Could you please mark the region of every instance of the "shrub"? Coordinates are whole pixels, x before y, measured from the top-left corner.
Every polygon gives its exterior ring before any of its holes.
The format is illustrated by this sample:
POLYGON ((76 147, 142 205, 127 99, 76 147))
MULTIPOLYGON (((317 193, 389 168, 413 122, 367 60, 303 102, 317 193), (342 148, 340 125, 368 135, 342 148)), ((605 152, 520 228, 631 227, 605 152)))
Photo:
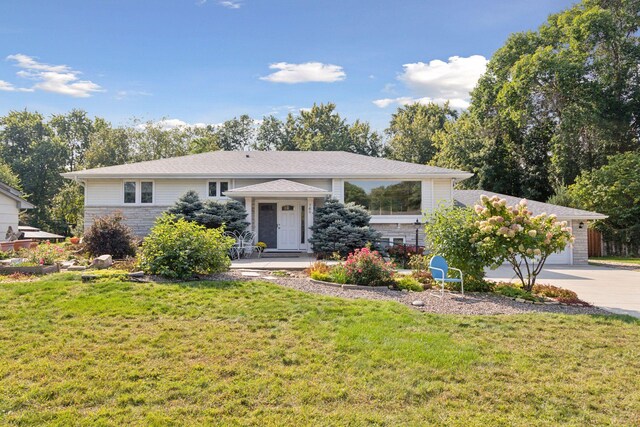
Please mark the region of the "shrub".
POLYGON ((124 218, 121 212, 117 211, 110 215, 95 218, 93 224, 86 230, 83 240, 86 249, 89 254, 93 256, 98 256, 108 254, 115 258, 124 258, 128 256, 134 256, 136 252, 136 247, 132 230, 123 223, 124 218))
POLYGON ((166 213, 157 219, 149 234, 144 240, 140 254, 140 266, 145 272, 171 278, 184 279, 190 278, 197 274, 210 274, 227 270, 231 262, 227 253, 234 243, 234 239, 224 235, 224 228, 207 229, 203 226, 166 213))
POLYGON ((231 200, 225 203, 221 203, 214 200, 209 200, 202 202, 197 192, 190 190, 180 197, 176 203, 166 211, 167 213, 172 214, 179 218, 198 223, 208 228, 218 228, 224 225, 226 231, 240 233, 246 229, 249 223, 245 220, 248 215, 243 204, 237 201, 231 200))
POLYGON ((345 257, 350 253, 369 244, 377 246, 382 235, 369 227, 370 215, 365 208, 352 204, 345 205, 334 199, 326 200, 324 206, 316 209, 313 226, 310 227, 314 234, 309 240, 315 252, 322 258, 326 258, 337 252, 341 257, 345 257))
POLYGON ((556 216, 544 214, 533 216, 531 211, 527 207, 527 201, 523 199, 517 206, 507 206, 507 201, 496 196, 490 198, 484 195, 481 198, 481 204, 474 207, 478 218, 470 228, 474 231, 469 238, 472 247, 477 247, 479 251, 492 260, 492 265, 499 265, 506 261, 510 263, 521 282, 524 290, 530 292, 535 284, 536 279, 549 255, 564 249, 567 244, 573 240, 571 230, 564 221, 557 221, 556 216))
POLYGON ((429 263, 432 256, 424 255, 418 255, 416 254, 411 257, 408 264, 412 271, 412 276, 417 280, 422 283, 431 287, 433 283, 433 278, 431 273, 429 270, 429 263))
POLYGON ((403 245, 395 245, 390 247, 387 251, 391 259, 399 266, 406 269, 409 264, 411 257, 423 254, 425 248, 418 246, 417 251, 415 244, 414 246, 402 244, 403 245))
POLYGON ((434 211, 429 218, 425 227, 427 245, 432 253, 443 256, 451 266, 463 271, 465 282, 465 286, 471 288, 476 282, 482 284, 484 276, 484 269, 491 264, 492 260, 472 239, 475 230, 474 223, 477 217, 471 208, 441 207, 434 211))
POLYGON ((381 286, 388 285, 393 283, 393 264, 384 261, 378 252, 366 247, 361 249, 357 249, 349 255, 344 265, 347 275, 348 283, 367 286, 381 286))
POLYGON ((521 298, 526 300, 535 301, 536 299, 531 293, 517 286, 512 283, 506 282, 502 282, 494 285, 493 290, 495 293, 503 295, 512 298, 521 298))
POLYGON ((414 277, 406 275, 401 275, 395 278, 395 282, 394 286, 399 289, 404 289, 417 292, 421 292, 425 289, 424 285, 414 278, 414 277))
POLYGON ((50 244, 49 240, 33 248, 25 249, 19 253, 21 256, 28 259, 28 263, 39 265, 52 265, 59 261, 67 260, 68 254, 63 245, 50 244))
POLYGON ((310 273, 310 277, 315 280, 330 282, 332 281, 330 276, 329 273, 325 273, 317 271, 313 271, 310 273))
POLYGON ((332 282, 340 284, 344 284, 348 283, 349 278, 345 266, 341 264, 337 264, 330 269, 330 277, 332 282))
POLYGON ((550 285, 546 285, 536 284, 533 288, 533 293, 536 295, 557 299, 558 298, 578 300, 577 294, 573 291, 550 285))
POLYGON ((330 270, 330 267, 324 262, 320 261, 316 261, 309 267, 304 270, 305 273, 310 276, 313 272, 325 273, 328 274, 330 270))

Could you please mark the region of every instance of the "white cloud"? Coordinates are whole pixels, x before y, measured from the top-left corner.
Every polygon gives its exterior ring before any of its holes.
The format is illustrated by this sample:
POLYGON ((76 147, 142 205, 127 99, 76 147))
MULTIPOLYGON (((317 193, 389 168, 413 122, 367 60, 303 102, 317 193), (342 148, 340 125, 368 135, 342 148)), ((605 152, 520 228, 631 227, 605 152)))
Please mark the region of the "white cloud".
POLYGON ((22 69, 15 74, 22 78, 37 81, 31 88, 21 91, 28 91, 41 90, 76 97, 89 97, 92 93, 105 91, 99 85, 88 80, 80 80, 79 76, 81 72, 72 69, 66 65, 51 65, 38 62, 35 58, 22 54, 8 55, 7 60, 15 61, 15 65, 22 69))
POLYGON ((22 88, 16 87, 12 84, 3 80, 0 80, 0 91, 13 92, 32 92, 33 90, 34 89, 26 88, 22 88))
POLYGON ((291 84, 311 82, 323 82, 328 83, 340 81, 345 79, 346 75, 341 66, 329 64, 325 64, 318 62, 310 62, 298 64, 294 64, 283 62, 271 64, 269 68, 273 70, 279 70, 267 76, 261 77, 260 79, 276 83, 282 83, 291 84))
POLYGON ((381 108, 385 108, 393 104, 404 105, 416 102, 426 103, 430 102, 443 103, 448 100, 453 108, 463 109, 468 108, 470 100, 470 93, 485 70, 488 61, 484 56, 478 55, 467 57, 451 56, 447 62, 439 60, 433 60, 427 63, 420 62, 403 65, 404 71, 398 78, 413 93, 413 97, 408 96, 373 100, 374 104, 381 108))
POLYGON ((218 4, 226 8, 231 9, 238 9, 242 6, 241 2, 233 0, 222 0, 224 1, 219 1, 218 4))
MULTIPOLYGON (((189 127, 205 128, 208 125, 204 123, 188 123, 179 119, 163 119, 154 123, 154 124, 164 130, 169 130, 178 128, 189 127)), ((144 127, 144 124, 141 126, 144 127)))
POLYGON ((135 97, 146 96, 152 96, 152 94, 148 92, 137 90, 118 90, 115 95, 115 99, 120 100, 122 100, 135 97))

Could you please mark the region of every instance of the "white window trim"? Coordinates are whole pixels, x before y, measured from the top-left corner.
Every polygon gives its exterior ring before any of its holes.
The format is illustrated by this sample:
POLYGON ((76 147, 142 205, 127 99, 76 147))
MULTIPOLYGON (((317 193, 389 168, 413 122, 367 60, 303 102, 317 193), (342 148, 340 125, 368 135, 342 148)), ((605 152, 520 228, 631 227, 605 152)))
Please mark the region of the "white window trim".
POLYGON ((152 206, 156 205, 157 195, 155 183, 155 180, 149 179, 123 179, 121 185, 121 197, 120 195, 121 206, 152 206), (151 182, 152 186, 152 203, 141 203, 141 190, 142 188, 141 183, 144 182, 151 182), (124 198, 125 193, 124 188, 126 182, 134 182, 136 186, 135 197, 135 203, 125 203, 124 198))
POLYGON ((231 181, 232 180, 222 179, 220 180, 208 180, 206 184, 205 194, 208 199, 215 199, 228 200, 229 197, 222 195, 221 188, 221 183, 226 182, 227 184, 227 191, 232 190, 231 181), (209 183, 216 183, 216 196, 209 196, 209 183))
POLYGON ((395 246, 394 242, 394 239, 402 239, 402 241, 401 245, 406 245, 406 237, 404 236, 390 236, 388 238, 390 246, 395 246))

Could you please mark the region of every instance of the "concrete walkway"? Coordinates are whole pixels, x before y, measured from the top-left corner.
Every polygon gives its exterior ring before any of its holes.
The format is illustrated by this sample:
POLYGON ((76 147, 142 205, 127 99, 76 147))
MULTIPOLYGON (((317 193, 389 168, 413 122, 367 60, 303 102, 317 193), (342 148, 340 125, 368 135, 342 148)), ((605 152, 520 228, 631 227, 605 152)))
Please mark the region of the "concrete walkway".
POLYGON ((231 269, 265 270, 302 270, 308 267, 317 260, 314 255, 306 254, 301 254, 298 256, 272 258, 267 256, 259 258, 245 258, 237 260, 232 260, 231 269))
MULTIPOLYGON (((579 298, 603 309, 620 314, 625 314, 640 318, 640 271, 604 267, 591 265, 585 266, 557 266, 551 265, 544 268, 538 279, 538 283, 550 284, 575 291, 579 298)), ((497 280, 513 281, 518 280, 510 266, 502 266, 497 269, 487 271, 487 278, 497 280)))

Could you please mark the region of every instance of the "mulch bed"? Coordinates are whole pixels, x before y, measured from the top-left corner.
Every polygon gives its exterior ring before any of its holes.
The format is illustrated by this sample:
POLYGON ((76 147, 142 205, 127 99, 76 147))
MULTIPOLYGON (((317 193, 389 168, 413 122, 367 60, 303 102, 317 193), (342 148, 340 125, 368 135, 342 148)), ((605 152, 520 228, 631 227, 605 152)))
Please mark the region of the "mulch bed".
POLYGON ((464 297, 460 293, 445 292, 443 298, 434 297, 434 291, 410 292, 379 288, 367 290, 363 289, 344 289, 312 282, 301 272, 289 272, 289 277, 278 277, 267 271, 258 272, 259 276, 244 276, 241 271, 234 270, 229 272, 210 276, 210 280, 262 280, 275 283, 281 286, 311 293, 343 298, 397 301, 418 310, 425 312, 443 314, 482 315, 509 314, 520 314, 538 312, 569 314, 609 315, 613 314, 596 307, 588 307, 568 305, 544 305, 530 304, 517 302, 509 298, 490 293, 466 293, 464 297), (414 301, 422 301, 424 306, 413 306, 414 301))

